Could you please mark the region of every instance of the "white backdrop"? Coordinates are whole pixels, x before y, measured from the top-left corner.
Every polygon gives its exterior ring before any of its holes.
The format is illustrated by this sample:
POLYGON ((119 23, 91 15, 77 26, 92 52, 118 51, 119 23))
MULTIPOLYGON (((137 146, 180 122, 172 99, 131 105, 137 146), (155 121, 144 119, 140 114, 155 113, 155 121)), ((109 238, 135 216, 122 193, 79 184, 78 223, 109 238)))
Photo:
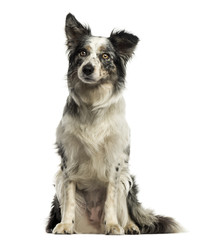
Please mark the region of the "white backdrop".
MULTIPOLYGON (((69 238, 88 239, 101 238, 101 236, 86 235, 78 236, 55 236, 45 233, 44 229, 54 191, 53 183, 54 175, 58 168, 59 161, 54 148, 56 127, 61 117, 67 94, 65 77, 67 70, 67 61, 64 30, 65 15, 69 12, 73 13, 80 22, 90 24, 94 35, 108 36, 113 29, 125 29, 137 35, 141 40, 136 50, 136 54, 128 66, 126 98, 127 106, 127 117, 131 130, 131 172, 136 175, 140 190, 139 198, 145 207, 154 209, 156 213, 175 217, 190 233, 164 236, 137 236, 146 239, 196 239, 200 236, 204 239, 210 239, 214 230, 215 198, 214 193, 215 123, 215 1, 204 0, 200 1, 183 0, 177 1, 167 0, 129 1, 123 0, 57 1, 53 0, 39 1, 17 1, 1 1, 0 6, 0 123, 1 159, 0 187, 1 195, 0 202, 1 239, 60 239, 69 238)), ((130 238, 130 236, 121 236, 121 238, 130 238)))

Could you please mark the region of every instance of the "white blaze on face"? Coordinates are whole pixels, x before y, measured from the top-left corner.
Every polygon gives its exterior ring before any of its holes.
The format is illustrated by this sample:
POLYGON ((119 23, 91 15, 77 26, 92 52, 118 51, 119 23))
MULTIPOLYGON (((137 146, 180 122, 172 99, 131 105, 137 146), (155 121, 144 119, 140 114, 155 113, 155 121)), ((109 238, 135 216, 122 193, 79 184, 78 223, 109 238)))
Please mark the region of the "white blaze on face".
POLYGON ((87 56, 82 64, 78 70, 78 76, 83 82, 92 83, 98 82, 102 77, 104 77, 101 70, 101 63, 99 57, 102 52, 101 49, 106 47, 108 43, 108 42, 107 38, 101 37, 90 37, 88 41, 87 40, 86 48, 88 52, 89 55, 87 56), (93 73, 89 76, 87 78, 83 72, 83 68, 88 64, 92 66, 94 68, 93 73), (91 81, 88 80, 90 79, 91 81))

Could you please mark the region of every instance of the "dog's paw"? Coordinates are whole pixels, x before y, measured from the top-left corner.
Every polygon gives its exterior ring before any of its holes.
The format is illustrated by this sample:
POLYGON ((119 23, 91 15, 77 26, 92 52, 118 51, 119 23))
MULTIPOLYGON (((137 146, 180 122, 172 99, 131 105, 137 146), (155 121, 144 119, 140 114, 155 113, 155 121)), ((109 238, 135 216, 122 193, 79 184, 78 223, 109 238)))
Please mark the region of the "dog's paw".
POLYGON ((74 232, 74 224, 66 223, 59 223, 59 225, 58 223, 54 229, 53 229, 52 233, 57 234, 73 234, 74 232))
POLYGON ((105 227, 105 234, 110 235, 108 234, 115 235, 120 235, 124 234, 124 230, 120 225, 116 224, 107 224, 105 227))
POLYGON ((139 229, 134 223, 130 223, 126 225, 124 229, 125 233, 125 234, 129 234, 133 235, 136 234, 140 234, 140 230, 139 229))

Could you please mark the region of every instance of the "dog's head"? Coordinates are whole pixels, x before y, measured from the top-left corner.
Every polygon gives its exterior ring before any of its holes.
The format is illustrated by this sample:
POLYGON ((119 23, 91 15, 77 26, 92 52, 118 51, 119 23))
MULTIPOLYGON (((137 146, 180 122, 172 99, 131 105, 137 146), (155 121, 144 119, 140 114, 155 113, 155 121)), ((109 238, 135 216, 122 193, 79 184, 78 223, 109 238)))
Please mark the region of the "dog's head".
POLYGON ((118 90, 124 87, 125 77, 125 67, 128 60, 130 59, 139 40, 138 37, 124 31, 112 32, 109 38, 92 36, 90 28, 82 25, 72 14, 68 14, 66 18, 66 25, 65 30, 67 38, 67 43, 69 54, 69 60, 68 83, 69 88, 74 88, 75 84, 80 83, 80 82, 90 87, 100 85, 104 83, 111 83, 114 89, 118 90))

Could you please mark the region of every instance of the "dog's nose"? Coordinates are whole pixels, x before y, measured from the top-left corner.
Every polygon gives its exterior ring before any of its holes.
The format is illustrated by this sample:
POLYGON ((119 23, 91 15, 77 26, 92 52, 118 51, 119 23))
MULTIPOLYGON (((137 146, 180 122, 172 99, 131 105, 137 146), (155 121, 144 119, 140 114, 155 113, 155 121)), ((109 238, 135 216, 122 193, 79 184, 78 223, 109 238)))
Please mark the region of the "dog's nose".
POLYGON ((83 73, 87 76, 91 75, 93 73, 94 69, 94 67, 90 64, 88 64, 84 66, 82 72, 83 70, 83 73))

